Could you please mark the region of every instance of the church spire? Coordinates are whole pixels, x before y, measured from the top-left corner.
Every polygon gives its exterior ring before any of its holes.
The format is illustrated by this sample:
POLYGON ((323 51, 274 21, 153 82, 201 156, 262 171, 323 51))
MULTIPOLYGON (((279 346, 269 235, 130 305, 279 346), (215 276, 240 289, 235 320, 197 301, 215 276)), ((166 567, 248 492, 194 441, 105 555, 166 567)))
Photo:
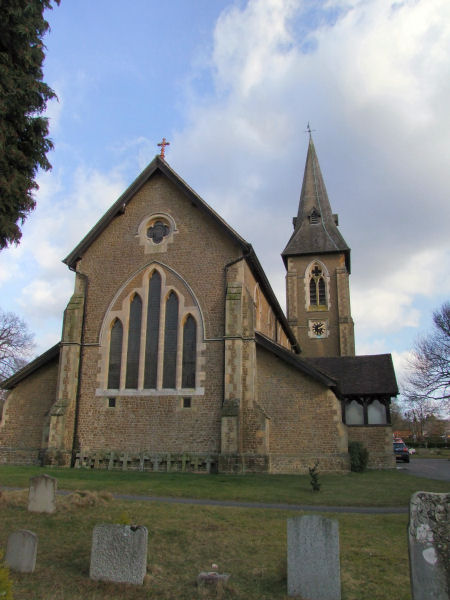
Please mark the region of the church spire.
POLYGON ((285 262, 288 256, 342 252, 345 253, 347 268, 350 272, 350 250, 337 227, 338 222, 337 215, 333 215, 311 133, 308 126, 309 142, 297 217, 293 219, 294 231, 282 255, 285 262))

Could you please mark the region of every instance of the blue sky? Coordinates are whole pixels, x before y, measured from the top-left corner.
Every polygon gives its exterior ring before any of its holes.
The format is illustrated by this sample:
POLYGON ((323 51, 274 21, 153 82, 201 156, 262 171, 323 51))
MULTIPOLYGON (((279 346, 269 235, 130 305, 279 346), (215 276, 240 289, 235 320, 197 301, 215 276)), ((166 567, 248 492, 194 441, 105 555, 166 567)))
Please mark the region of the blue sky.
POLYGON ((59 341, 63 312, 73 289, 73 275, 61 261, 156 154, 163 135, 171 142, 166 155, 167 162, 254 247, 283 306, 285 273, 280 254, 292 232, 292 216, 296 215, 307 148, 306 126, 309 120, 333 211, 339 213, 341 232, 352 249, 351 291, 357 346, 359 354, 392 352, 400 376, 415 338, 430 327, 432 311, 450 297, 450 199, 450 3, 446 0, 326 0, 169 0, 135 0, 125 4, 116 0, 65 0, 46 15, 52 27, 46 41, 45 79, 60 97, 47 107, 55 149, 49 157, 54 169, 38 176, 37 208, 24 225, 21 245, 0 252, 0 308, 18 313, 36 335, 36 354, 59 341))

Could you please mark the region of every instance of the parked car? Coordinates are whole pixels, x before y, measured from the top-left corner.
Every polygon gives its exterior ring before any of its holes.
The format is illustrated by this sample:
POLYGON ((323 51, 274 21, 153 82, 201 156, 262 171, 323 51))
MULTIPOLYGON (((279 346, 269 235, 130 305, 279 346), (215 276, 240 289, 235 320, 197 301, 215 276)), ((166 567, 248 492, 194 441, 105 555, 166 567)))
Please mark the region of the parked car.
POLYGON ((401 460, 405 462, 409 463, 410 460, 409 453, 407 446, 405 445, 403 441, 402 442, 398 441, 394 441, 393 444, 393 448, 396 459, 397 460, 401 460))

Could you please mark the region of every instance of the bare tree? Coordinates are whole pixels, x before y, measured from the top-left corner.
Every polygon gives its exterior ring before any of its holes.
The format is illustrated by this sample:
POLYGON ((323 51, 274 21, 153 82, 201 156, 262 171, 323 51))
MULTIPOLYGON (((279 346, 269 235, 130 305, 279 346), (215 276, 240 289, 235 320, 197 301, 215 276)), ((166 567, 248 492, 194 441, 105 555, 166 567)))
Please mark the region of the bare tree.
POLYGON ((433 329, 429 335, 418 340, 413 351, 410 363, 410 370, 403 393, 405 399, 411 408, 427 402, 429 407, 433 406, 440 409, 448 410, 450 406, 450 302, 445 302, 440 309, 433 313, 433 329))
POLYGON ((15 314, 10 312, 3 312, 0 308, 0 382, 5 379, 24 366, 29 361, 34 346, 33 339, 33 335, 29 332, 26 323, 15 314))

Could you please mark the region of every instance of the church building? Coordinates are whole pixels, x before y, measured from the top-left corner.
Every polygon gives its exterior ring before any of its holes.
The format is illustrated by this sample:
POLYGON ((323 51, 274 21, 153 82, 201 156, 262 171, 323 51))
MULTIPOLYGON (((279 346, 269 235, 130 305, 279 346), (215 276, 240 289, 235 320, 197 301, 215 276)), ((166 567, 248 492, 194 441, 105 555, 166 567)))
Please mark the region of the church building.
POLYGON ((350 249, 338 229, 338 218, 331 208, 313 141, 310 135, 299 205, 291 237, 286 226, 286 246, 282 252, 286 273, 287 315, 283 311, 251 245, 229 226, 167 163, 162 150, 63 261, 75 274, 74 292, 65 310, 61 341, 1 384, 8 391, 0 423, 0 464, 54 464, 79 467, 160 471, 304 473, 318 461, 320 472, 347 472, 350 467, 348 444, 360 440, 369 450, 369 468, 394 467, 389 402, 398 393, 391 355, 356 356, 349 290, 350 249))

